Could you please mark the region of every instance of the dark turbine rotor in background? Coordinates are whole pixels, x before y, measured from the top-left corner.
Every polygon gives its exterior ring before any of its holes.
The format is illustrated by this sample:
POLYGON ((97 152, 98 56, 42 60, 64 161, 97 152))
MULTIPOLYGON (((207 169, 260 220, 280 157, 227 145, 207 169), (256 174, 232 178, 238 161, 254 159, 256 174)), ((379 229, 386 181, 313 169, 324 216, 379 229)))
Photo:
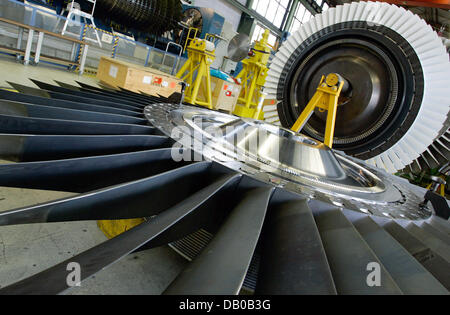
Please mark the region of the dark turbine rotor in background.
POLYGON ((158 35, 175 28, 182 17, 182 8, 180 0, 98 0, 95 16, 104 19, 108 19, 124 26, 158 35))
MULTIPOLYGON (((383 2, 362 1, 335 7, 316 15, 292 34, 281 46, 271 62, 265 86, 268 97, 277 99, 277 108, 268 107, 264 110, 269 122, 278 123, 287 128, 292 126, 313 96, 322 75, 333 72, 338 73, 348 82, 350 89, 343 93, 338 103, 333 148, 351 156, 367 161, 367 163, 394 173, 407 167, 415 172, 443 166, 448 160, 449 155, 448 138, 445 134, 448 128, 448 90, 450 65, 446 49, 438 35, 423 19, 403 8, 383 2)), ((323 143, 326 114, 316 110, 300 132, 323 143)))

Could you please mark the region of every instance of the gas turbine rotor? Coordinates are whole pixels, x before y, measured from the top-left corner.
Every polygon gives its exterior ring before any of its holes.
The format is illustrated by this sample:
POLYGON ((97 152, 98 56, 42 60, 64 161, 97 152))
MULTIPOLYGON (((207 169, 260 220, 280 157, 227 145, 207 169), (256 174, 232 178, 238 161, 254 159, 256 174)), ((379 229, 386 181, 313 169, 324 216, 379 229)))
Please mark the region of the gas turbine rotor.
MULTIPOLYGON (((391 173, 404 168, 426 151, 441 134, 450 108, 446 90, 450 83, 450 66, 447 52, 440 39, 430 26, 411 12, 393 5, 376 2, 354 2, 328 10, 312 18, 289 37, 277 53, 271 64, 265 87, 268 97, 279 100, 277 111, 281 124, 285 127, 292 126, 314 93, 321 76, 331 72, 340 73, 350 84, 350 91, 339 101, 333 147, 355 157, 366 160, 370 164, 386 170, 391 173)), ((323 142, 326 114, 316 111, 301 132, 323 142)))
MULTIPOLYGON (((195 107, 171 104, 153 104, 146 107, 145 114, 151 124, 181 144, 185 148, 194 151, 204 158, 221 164, 263 182, 269 183, 312 199, 323 201, 337 206, 371 215, 397 219, 421 220, 430 217, 432 213, 426 206, 422 205, 423 197, 414 192, 407 182, 382 170, 370 166, 360 160, 336 153, 320 142, 287 129, 257 120, 238 117, 195 107)), ((189 154, 186 159, 191 159, 193 155, 189 154)))
MULTIPOLYGON (((76 85, 58 82, 59 86, 33 80, 39 88, 10 83, 19 93, 0 90, 0 156, 11 163, 0 164, 0 186, 25 189, 31 198, 37 189, 71 193, 60 199, 24 204, 0 212, 0 232, 10 234, 7 226, 17 225, 26 237, 15 240, 14 234, 4 251, 16 264, 5 264, 1 282, 0 294, 57 294, 73 288, 67 283, 68 263, 78 262, 82 271, 80 276, 83 281, 118 261, 137 250, 169 245, 192 262, 173 280, 161 286, 165 294, 346 294, 447 294, 450 287, 448 272, 450 264, 448 210, 432 199, 429 209, 420 207, 424 189, 414 192, 414 186, 356 159, 335 154, 315 140, 264 122, 238 118, 200 108, 168 104, 171 100, 127 91, 106 89, 80 83, 76 85), (83 224, 98 220, 106 227, 111 224, 126 232, 88 248, 82 247, 62 261, 57 248, 44 257, 39 249, 69 244, 77 249, 68 222, 83 224), (367 286, 368 264, 379 262, 382 281, 380 286, 367 286), (52 237, 46 241, 47 227, 63 231, 61 244, 52 237), (185 147, 195 149, 195 159, 179 159, 187 156, 185 147), (29 266, 30 262, 36 264, 45 263, 39 272, 29 266), (33 252, 19 249, 32 246, 33 252), (29 259, 15 259, 21 255, 29 259)), ((153 277, 149 271, 141 275, 153 277)), ((123 292, 130 292, 127 284, 123 292)))

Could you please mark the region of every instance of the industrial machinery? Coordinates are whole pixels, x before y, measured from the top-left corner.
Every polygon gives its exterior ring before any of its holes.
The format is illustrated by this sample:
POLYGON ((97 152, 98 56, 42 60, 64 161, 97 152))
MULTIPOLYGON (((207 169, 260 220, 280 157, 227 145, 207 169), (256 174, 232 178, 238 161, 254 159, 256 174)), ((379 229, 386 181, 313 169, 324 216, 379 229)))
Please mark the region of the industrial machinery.
POLYGON ((236 79, 241 80, 242 84, 241 92, 236 105, 235 109, 233 113, 239 116, 260 119, 264 119, 264 112, 258 110, 258 104, 260 101, 268 70, 267 65, 269 60, 271 49, 268 43, 269 31, 267 28, 262 35, 261 40, 255 41, 253 49, 251 48, 247 58, 242 61, 243 68, 236 77, 236 79), (258 111, 258 116, 254 115, 258 111))
MULTIPOLYGON (((321 76, 330 73, 339 73, 349 84, 349 98, 337 108, 333 148, 366 161, 370 164, 394 172, 404 168, 420 157, 437 165, 449 159, 449 148, 448 136, 443 135, 448 129, 449 98, 448 93, 450 67, 448 54, 439 37, 425 21, 403 8, 379 2, 354 2, 325 11, 315 16, 284 42, 271 64, 265 87, 269 97, 278 99, 277 112, 282 125, 291 128, 315 92, 321 76)), ((316 110, 301 132, 323 142, 326 113, 316 110)))
POLYGON ((201 13, 198 9, 189 7, 183 12, 183 15, 182 22, 186 24, 189 27, 195 28, 199 31, 199 35, 201 35, 203 28, 203 18, 201 13))
MULTIPOLYGON (((123 90, 104 89, 80 83, 76 86, 65 83, 51 84, 32 79, 39 89, 10 82, 16 93, 0 89, 0 157, 17 163, 0 164, 0 186, 73 192, 69 197, 0 212, 0 227, 10 225, 93 220, 145 219, 123 233, 36 274, 1 286, 0 294, 61 293, 70 288, 66 280, 68 262, 79 262, 82 271, 81 281, 88 278, 134 251, 168 244, 189 259, 190 263, 165 290, 164 294, 237 294, 241 292, 259 294, 450 294, 450 209, 447 201, 436 193, 413 185, 385 170, 388 160, 397 167, 420 152, 419 141, 432 140, 430 128, 438 136, 449 109, 444 92, 448 85, 448 58, 424 23, 402 9, 382 4, 352 3, 317 16, 287 40, 272 63, 265 90, 281 100, 278 107, 282 122, 290 128, 316 91, 322 74, 338 73, 343 79, 330 78, 329 85, 345 88, 347 100, 338 101, 336 135, 332 145, 344 151, 333 150, 316 139, 263 121, 229 115, 203 108, 185 105, 172 98, 158 98, 123 90), (383 146, 395 143, 382 153, 376 144, 367 154, 377 154, 366 162, 343 152, 363 152, 363 142, 352 138, 352 129, 372 121, 376 124, 365 134, 360 134, 369 148, 384 138, 383 146), (369 285, 368 274, 375 264, 382 280, 378 285, 369 285), (362 105, 362 113, 350 114, 355 101, 362 105), (343 129, 339 117, 348 118, 349 130, 343 129), (360 82, 372 92, 363 97, 360 82), (432 117, 438 126, 425 126, 432 117), (390 160, 394 152, 399 161, 390 160)), ((315 122, 323 129, 324 113, 316 112, 302 130, 312 133, 315 122)))
POLYGON ((178 30, 175 32, 174 41, 183 46, 186 55, 186 49, 190 44, 191 40, 198 38, 205 38, 209 34, 221 34, 225 19, 211 8, 207 8, 183 5, 183 9, 182 20, 180 21, 178 30))
POLYGON ((450 268, 450 232, 448 203, 434 193, 426 193, 404 180, 354 158, 333 151, 316 140, 262 121, 228 115, 201 108, 165 102, 169 99, 151 97, 122 90, 108 90, 83 84, 58 86, 33 80, 41 89, 10 83, 19 93, 0 90, 0 158, 18 162, 0 165, 0 186, 69 191, 77 194, 61 199, 0 212, 0 226, 84 220, 104 220, 146 218, 142 223, 119 235, 36 274, 0 288, 0 294, 59 293, 67 290, 67 263, 76 261, 81 265, 82 281, 135 250, 169 244, 193 261, 165 290, 165 294, 237 294, 243 291, 261 294, 448 294, 450 287, 448 272, 450 268), (367 285, 368 265, 378 264, 382 281, 379 286, 367 285))
POLYGON ((182 22, 185 23, 188 28, 194 28, 198 30, 198 32, 195 37, 201 38, 205 38, 207 34, 221 34, 225 19, 225 18, 215 12, 213 9, 209 8, 190 6, 183 5, 182 22))
POLYGON ((103 20, 111 20, 118 24, 134 29, 153 34, 160 35, 169 30, 176 28, 182 17, 182 6, 180 0, 157 0, 145 1, 123 0, 97 0, 96 16, 103 20))
POLYGON ((205 106, 211 109, 213 108, 212 103, 212 96, 210 74, 210 66, 213 62, 215 58, 215 46, 214 42, 207 39, 214 39, 214 35, 207 35, 207 38, 203 39, 199 38, 195 38, 191 40, 187 50, 188 52, 188 59, 180 69, 176 76, 187 83, 187 87, 185 91, 185 102, 195 105, 205 106), (203 98, 201 98, 199 93, 201 87, 203 90, 203 98))
POLYGON ((322 76, 317 90, 291 129, 296 132, 299 132, 304 126, 312 115, 315 109, 318 108, 320 112, 327 111, 324 140, 324 144, 331 148, 333 143, 334 131, 337 110, 339 103, 339 97, 342 91, 344 93, 349 91, 349 85, 342 77, 335 73, 331 73, 326 76, 322 76))
POLYGON ((81 16, 81 22, 88 24, 94 29, 103 30, 107 32, 118 32, 130 35, 137 40, 150 43, 164 49, 167 44, 168 38, 173 36, 171 31, 176 31, 182 18, 182 5, 180 0, 150 0, 146 1, 124 0, 43 0, 30 0, 30 4, 36 4, 42 8, 44 7, 55 13, 66 16, 71 19, 75 16, 77 18, 81 16), (94 20, 91 17, 93 12, 94 20), (72 10, 75 6, 76 10, 72 10))
POLYGON ((248 35, 239 33, 234 36, 231 39, 228 44, 227 51, 227 57, 232 60, 232 61, 237 62, 241 61, 248 57, 248 56, 250 49, 250 43, 248 35))
POLYGON ((182 22, 183 29, 179 29, 176 40, 183 45, 184 50, 187 54, 188 59, 178 72, 177 77, 183 79, 187 84, 185 92, 185 101, 191 104, 205 106, 211 109, 213 108, 210 74, 210 68, 216 58, 216 44, 224 39, 218 34, 221 34, 225 19, 210 8, 188 6, 184 6, 182 22))

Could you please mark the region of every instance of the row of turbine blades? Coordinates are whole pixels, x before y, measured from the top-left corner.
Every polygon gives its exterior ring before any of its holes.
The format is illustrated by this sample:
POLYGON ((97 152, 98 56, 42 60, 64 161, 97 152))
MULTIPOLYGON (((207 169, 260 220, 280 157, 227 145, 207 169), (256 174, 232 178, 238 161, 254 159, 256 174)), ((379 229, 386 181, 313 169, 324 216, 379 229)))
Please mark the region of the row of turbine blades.
POLYGON ((251 288, 257 294, 408 294, 425 293, 448 294, 450 289, 450 226, 447 221, 435 216, 420 222, 396 220, 365 215, 302 197, 243 175, 214 162, 175 162, 171 157, 172 140, 147 123, 142 112, 147 104, 170 102, 165 98, 143 95, 124 90, 111 90, 83 84, 73 85, 62 83, 58 86, 32 80, 39 88, 10 83, 19 93, 0 90, 0 157, 16 162, 0 165, 0 186, 67 191, 76 194, 67 198, 0 212, 0 225, 25 225, 39 223, 140 218, 145 217, 146 221, 120 235, 108 240, 38 273, 11 283, 1 283, 0 294, 57 294, 67 291, 67 264, 74 261, 80 264, 84 280, 136 250, 148 249, 183 240, 200 230, 207 231, 211 237, 185 270, 163 292, 167 294, 238 294, 250 271, 257 276, 251 288), (380 286, 369 286, 366 281, 369 263, 379 263, 382 282, 380 286), (256 271, 252 264, 259 261, 256 271))

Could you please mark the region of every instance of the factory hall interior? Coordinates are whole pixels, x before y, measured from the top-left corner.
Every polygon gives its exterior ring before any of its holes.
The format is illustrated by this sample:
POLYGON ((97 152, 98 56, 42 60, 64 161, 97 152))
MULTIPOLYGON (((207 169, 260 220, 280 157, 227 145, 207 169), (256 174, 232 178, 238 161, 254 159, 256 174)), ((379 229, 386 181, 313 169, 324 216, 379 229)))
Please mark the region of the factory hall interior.
MULTIPOLYGON (((0 295, 165 295, 188 296, 191 301, 209 296, 232 296, 224 304, 211 305, 211 310, 268 310, 272 296, 305 295, 450 295, 450 0, 399 1, 291 0, 0 0, 0 295)), ((202 309, 203 304, 182 304, 176 308, 202 309)))

